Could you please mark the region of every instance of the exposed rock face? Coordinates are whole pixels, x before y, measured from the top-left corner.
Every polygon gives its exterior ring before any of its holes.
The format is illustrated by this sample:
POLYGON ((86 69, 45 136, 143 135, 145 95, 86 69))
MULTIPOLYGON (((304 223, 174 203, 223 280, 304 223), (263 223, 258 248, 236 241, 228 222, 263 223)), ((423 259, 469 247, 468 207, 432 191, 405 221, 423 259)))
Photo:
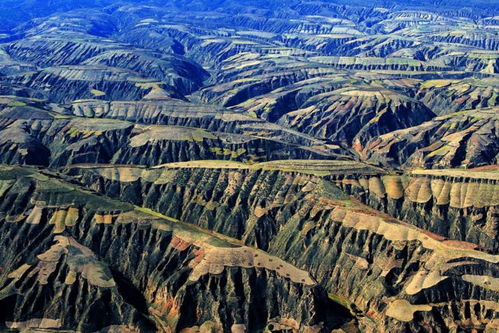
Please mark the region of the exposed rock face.
POLYGON ((489 78, 479 80, 475 79, 453 80, 447 80, 443 79, 437 80, 429 80, 422 83, 416 96, 438 114, 449 114, 455 112, 466 110, 491 107, 497 105, 496 97, 499 92, 499 83, 496 78, 489 78))
POLYGON ((451 239, 466 241, 482 245, 485 251, 498 253, 499 221, 498 180, 496 175, 485 172, 465 172, 442 170, 439 172, 414 172, 410 175, 398 176, 389 175, 338 179, 338 183, 343 189, 371 207, 384 212, 422 228, 451 239))
MULTIPOLYGON (((354 167, 349 176, 342 175, 333 162, 308 173, 265 170, 275 164, 264 165, 248 169, 235 166, 199 168, 186 164, 154 169, 118 168, 111 166, 99 169, 88 167, 67 170, 70 176, 82 175, 81 181, 92 188, 117 198, 138 204, 215 231, 221 232, 262 248, 307 270, 331 293, 347 298, 363 313, 383 322, 386 327, 408 330, 423 329, 427 324, 456 329, 467 327, 469 321, 481 317, 482 307, 494 311, 492 303, 479 303, 475 313, 462 314, 477 287, 468 285, 474 281, 480 285, 482 277, 468 277, 465 272, 493 277, 498 255, 488 254, 471 241, 489 245, 488 251, 497 253, 497 180, 487 180, 480 183, 446 183, 440 178, 428 179, 428 194, 422 190, 421 177, 403 184, 393 176, 377 177, 374 169, 364 169, 360 177, 355 175, 360 169, 354 167), (374 207, 397 215, 416 225, 436 233, 416 228, 353 201, 345 193, 352 193, 374 207), (423 204, 429 205, 430 200, 435 201, 436 208, 426 215, 418 216, 423 204), (433 193, 438 184, 450 190, 433 193), (485 197, 475 199, 472 193, 483 193, 485 197), (455 290, 460 292, 442 294, 441 290, 455 290), (481 270, 485 267, 493 271, 486 274, 481 270), (460 309, 449 317, 451 308, 460 309), (471 211, 470 216, 458 216, 471 211), (447 225, 439 225, 438 221, 445 221, 447 225), (439 236, 438 231, 451 239, 439 236), (444 323, 438 318, 448 318, 444 323), (414 317, 415 311, 422 314, 414 317)), ((481 297, 485 297, 494 302, 496 295, 493 287, 480 293, 481 297)), ((494 314, 476 327, 495 327, 494 314)), ((345 164, 340 169, 349 170, 345 164)), ((288 161, 288 168, 294 166, 288 161)))
POLYGON ((172 88, 161 83, 159 84, 152 83, 147 80, 136 79, 135 73, 127 70, 97 66, 61 66, 54 68, 47 68, 43 70, 26 75, 12 77, 9 83, 15 85, 21 85, 37 91, 41 91, 41 96, 57 102, 64 103, 71 102, 78 99, 86 99, 96 97, 101 97, 116 100, 139 99, 144 97, 154 89, 160 89, 169 92, 169 96, 176 96, 172 88), (47 92, 44 88, 46 87, 54 87, 47 92))
MULTIPOLYGON (((383 134, 421 124, 439 114, 496 106, 497 82, 493 75, 497 70, 497 62, 494 18, 484 18, 481 8, 466 14, 458 10, 444 11, 433 9, 423 12, 413 9, 390 10, 324 3, 310 4, 300 2, 291 7, 280 3, 287 9, 278 15, 265 4, 263 10, 230 2, 223 9, 211 5, 163 3, 158 7, 119 3, 106 8, 68 11, 63 5, 57 14, 9 28, 3 39, 0 71, 7 75, 0 78, 0 93, 47 99, 52 102, 82 105, 126 101, 146 104, 151 109, 167 104, 169 97, 203 104, 207 108, 229 107, 242 114, 282 125, 278 131, 293 129, 344 148, 336 153, 348 156, 347 149, 362 151, 370 140, 383 134), (183 11, 195 8, 210 15, 191 15, 183 11), (482 31, 472 25, 473 19, 483 25, 482 31)), ((111 104, 113 110, 100 115, 114 117, 122 105, 111 104)), ((211 130, 233 132, 226 128, 215 128, 217 123, 210 123, 211 130)), ((42 10, 50 13, 59 6, 47 6, 42 10)), ((184 126, 198 126, 192 121, 184 121, 184 126)), ((133 111, 126 111, 127 117, 133 119, 133 111)), ((270 135, 268 130, 255 133, 270 135)), ((84 6, 97 6, 92 2, 84 6)), ((306 158, 308 154, 296 154, 306 158)))
POLYGON ((378 89, 373 90, 369 89, 364 90, 346 89, 322 94, 315 96, 302 105, 301 109, 289 113, 282 119, 281 123, 318 137, 322 137, 338 141, 345 141, 349 144, 353 144, 356 149, 360 149, 370 140, 388 132, 420 123, 433 117, 433 113, 423 105, 406 97, 397 94, 391 91, 386 91, 378 89))
POLYGON ((178 56, 171 55, 162 57, 157 55, 130 51, 126 50, 117 50, 115 51, 108 51, 98 55, 85 61, 86 65, 102 65, 127 69, 131 70, 138 73, 143 77, 153 78, 166 83, 177 89, 183 94, 188 94, 200 88, 204 80, 208 78, 208 73, 201 68, 198 64, 178 56))
MULTIPOLYGON (((339 147, 327 145, 316 139, 282 129, 278 126, 235 114, 218 115, 213 112, 204 114, 202 109, 198 114, 199 122, 187 112, 175 113, 174 104, 167 104, 173 111, 163 110, 160 102, 156 105, 151 102, 136 104, 123 102, 111 107, 105 103, 88 103, 83 108, 78 106, 73 109, 73 114, 93 116, 103 112, 110 118, 117 118, 139 121, 137 125, 124 120, 71 117, 52 113, 62 110, 45 104, 37 104, 28 99, 23 102, 6 98, 0 113, 2 121, 0 128, 0 147, 4 153, 0 157, 0 161, 6 163, 39 165, 55 167, 81 163, 110 163, 144 165, 150 166, 179 161, 214 159, 257 162, 276 159, 345 158, 337 155, 343 151, 339 147), (227 130, 235 133, 214 132, 202 128, 186 127, 185 118, 191 119, 196 124, 206 124, 207 128, 215 128, 217 124, 226 124, 227 130), (185 126, 152 125, 143 126, 140 122, 174 123, 185 126), (130 115, 122 114, 129 109, 130 115), (110 110, 111 114, 107 114, 104 110, 110 110)), ((180 109, 184 105, 191 107, 190 104, 178 101, 180 109)))
POLYGON ((490 109, 470 110, 435 118, 420 125, 386 134, 368 143, 362 153, 365 159, 385 165, 403 165, 415 167, 435 168, 450 167, 473 167, 493 164, 497 164, 499 149, 497 136, 499 123, 498 115, 499 109, 495 107, 490 109))
POLYGON ((205 129, 210 131, 259 136, 300 145, 314 147, 324 152, 349 154, 347 152, 331 145, 326 145, 324 141, 276 124, 270 123, 262 119, 252 117, 248 115, 212 105, 193 103, 172 99, 163 99, 161 100, 148 100, 132 102, 121 101, 105 102, 96 100, 76 102, 72 104, 72 108, 68 113, 76 116, 92 118, 103 118, 118 119, 143 124, 167 125, 205 129))
POLYGON ((38 38, 22 39, 7 46, 5 50, 11 57, 28 63, 32 63, 38 66, 47 67, 57 65, 76 65, 89 58, 105 51, 108 45, 99 43, 99 40, 95 40, 86 42, 78 41, 74 41, 67 39, 57 38, 51 35, 50 38, 42 39, 38 38))
POLYGON ((262 251, 242 246, 188 225, 140 210, 130 205, 102 198, 31 170, 15 168, 2 168, 2 204, 0 210, 2 218, 2 271, 0 275, 0 303, 3 309, 1 323, 6 328, 78 329, 92 332, 118 325, 140 331, 178 331, 196 326, 211 325, 216 329, 226 331, 237 325, 252 331, 279 324, 283 329, 314 330, 330 330, 343 324, 349 317, 348 311, 330 300, 308 273, 262 251), (60 220, 63 215, 65 229, 60 229, 60 220), (24 249, 16 256, 11 249, 24 249), (6 241, 15 235, 15 241, 6 241))
POLYGON ((490 333, 499 331, 499 193, 498 160, 499 28, 498 3, 486 0, 333 0, 250 0, 196 1, 184 0, 0 0, 0 291, 0 332, 137 333, 299 332, 303 333, 446 332, 490 333))

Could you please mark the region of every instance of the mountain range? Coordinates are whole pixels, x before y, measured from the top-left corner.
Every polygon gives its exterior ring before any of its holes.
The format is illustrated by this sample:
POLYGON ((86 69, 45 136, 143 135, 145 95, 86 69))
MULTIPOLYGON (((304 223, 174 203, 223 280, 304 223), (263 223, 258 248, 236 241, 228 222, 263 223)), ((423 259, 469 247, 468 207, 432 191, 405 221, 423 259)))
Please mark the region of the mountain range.
POLYGON ((7 0, 0 2, 0 312, 0 332, 148 333, 153 332, 302 332, 306 333, 407 332, 498 332, 499 323, 499 4, 495 1, 412 1, 200 0, 80 0, 7 0))

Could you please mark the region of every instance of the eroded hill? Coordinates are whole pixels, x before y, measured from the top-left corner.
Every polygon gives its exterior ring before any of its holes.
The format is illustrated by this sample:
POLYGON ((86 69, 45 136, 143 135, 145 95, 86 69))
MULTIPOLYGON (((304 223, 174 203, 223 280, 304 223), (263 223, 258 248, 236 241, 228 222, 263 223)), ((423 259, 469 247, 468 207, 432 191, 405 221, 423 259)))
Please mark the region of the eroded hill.
POLYGON ((342 1, 211 1, 13 1, 0 2, 0 204, 0 331, 13 332, 151 333, 156 332, 336 332, 495 332, 499 330, 499 138, 499 6, 489 1, 342 1))

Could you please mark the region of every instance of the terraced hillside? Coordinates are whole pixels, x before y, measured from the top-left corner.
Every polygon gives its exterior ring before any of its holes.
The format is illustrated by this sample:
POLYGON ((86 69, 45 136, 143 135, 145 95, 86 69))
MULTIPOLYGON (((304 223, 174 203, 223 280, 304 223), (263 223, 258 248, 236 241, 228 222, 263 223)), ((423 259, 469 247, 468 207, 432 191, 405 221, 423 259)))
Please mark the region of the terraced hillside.
POLYGON ((190 1, 157 0, 17 1, 0 1, 0 295, 0 332, 146 333, 161 332, 301 332, 305 333, 444 332, 490 333, 499 331, 499 3, 482 0, 359 1, 254 0, 190 1))

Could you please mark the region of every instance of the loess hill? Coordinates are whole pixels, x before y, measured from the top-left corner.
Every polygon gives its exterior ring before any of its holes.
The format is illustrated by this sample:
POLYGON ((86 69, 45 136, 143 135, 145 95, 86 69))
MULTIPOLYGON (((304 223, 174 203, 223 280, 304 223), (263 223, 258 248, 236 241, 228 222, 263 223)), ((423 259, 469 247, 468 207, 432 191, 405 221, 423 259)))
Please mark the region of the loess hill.
POLYGON ((492 1, 302 1, 199 1, 111 0, 7 1, 0 2, 0 316, 0 332, 74 333, 233 332, 373 333, 378 332, 498 332, 499 323, 499 5, 492 1))

